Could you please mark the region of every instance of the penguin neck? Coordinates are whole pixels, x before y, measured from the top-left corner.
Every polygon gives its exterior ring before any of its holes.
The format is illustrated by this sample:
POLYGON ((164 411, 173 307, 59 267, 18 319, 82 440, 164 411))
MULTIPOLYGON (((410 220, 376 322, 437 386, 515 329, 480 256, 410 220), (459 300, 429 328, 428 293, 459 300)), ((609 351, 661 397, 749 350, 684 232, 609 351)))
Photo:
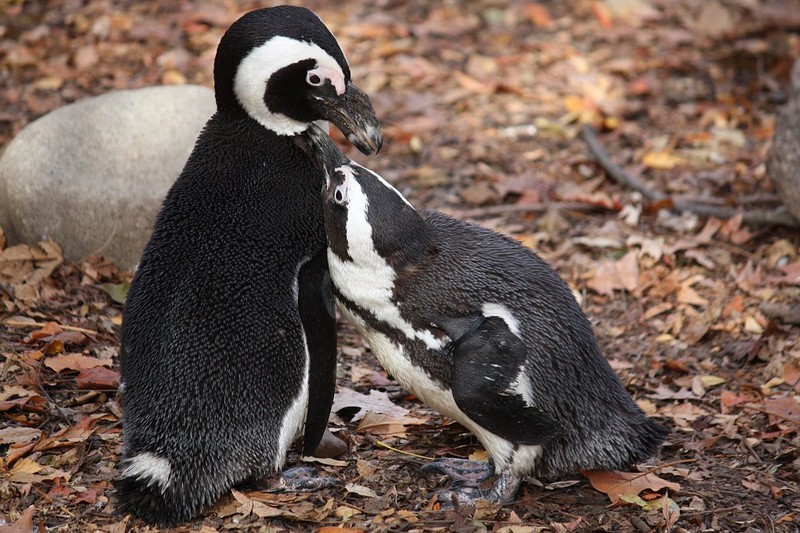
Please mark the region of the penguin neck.
POLYGON ((425 264, 428 257, 433 251, 433 241, 431 232, 425 221, 413 210, 405 211, 406 216, 388 222, 384 224, 373 221, 373 242, 376 250, 395 271, 399 277, 405 272, 416 269, 425 264))
POLYGON ((302 196, 312 196, 317 200, 317 192, 322 186, 324 177, 320 171, 316 170, 307 154, 296 145, 294 137, 281 135, 265 128, 246 115, 234 116, 217 112, 207 123, 197 142, 195 149, 187 164, 194 166, 193 179, 203 181, 209 190, 226 191, 230 194, 235 195, 257 190, 271 190, 275 196, 296 196, 303 190, 302 196))

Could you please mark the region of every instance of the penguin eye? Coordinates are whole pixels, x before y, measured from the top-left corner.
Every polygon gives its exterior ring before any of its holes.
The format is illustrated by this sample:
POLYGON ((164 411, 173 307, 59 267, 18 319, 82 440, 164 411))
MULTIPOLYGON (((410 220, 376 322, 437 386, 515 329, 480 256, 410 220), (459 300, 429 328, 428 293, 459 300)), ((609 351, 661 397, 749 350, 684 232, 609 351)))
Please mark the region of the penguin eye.
POLYGON ((307 74, 306 81, 309 85, 317 87, 322 85, 324 80, 321 76, 314 71, 309 71, 307 74))
POLYGON ((347 188, 343 185, 338 185, 334 191, 333 196, 333 201, 338 205, 343 206, 347 204, 347 188))

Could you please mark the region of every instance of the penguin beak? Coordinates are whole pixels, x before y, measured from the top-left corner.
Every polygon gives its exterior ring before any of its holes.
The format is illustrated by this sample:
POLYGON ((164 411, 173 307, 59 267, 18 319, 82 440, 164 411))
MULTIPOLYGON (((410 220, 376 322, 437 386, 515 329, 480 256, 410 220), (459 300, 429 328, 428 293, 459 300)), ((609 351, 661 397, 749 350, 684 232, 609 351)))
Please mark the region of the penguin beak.
POLYGON ((328 175, 334 169, 342 165, 350 164, 350 160, 343 154, 336 144, 327 133, 315 124, 312 124, 306 131, 305 139, 308 145, 307 153, 312 159, 316 165, 327 171, 328 175))
POLYGON ((322 99, 324 119, 334 124, 343 132, 350 142, 366 155, 379 153, 383 141, 378 120, 376 116, 370 100, 366 93, 353 84, 348 82, 344 93, 340 95, 333 94, 322 99))

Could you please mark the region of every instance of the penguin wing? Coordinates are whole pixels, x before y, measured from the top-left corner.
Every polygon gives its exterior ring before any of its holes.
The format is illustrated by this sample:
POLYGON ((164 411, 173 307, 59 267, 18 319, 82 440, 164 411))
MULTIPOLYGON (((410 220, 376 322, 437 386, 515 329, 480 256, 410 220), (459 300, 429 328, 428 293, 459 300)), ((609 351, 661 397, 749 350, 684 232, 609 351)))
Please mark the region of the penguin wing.
POLYGON ((537 406, 531 405, 524 394, 528 378, 525 374, 526 348, 521 339, 510 330, 504 320, 498 317, 485 317, 480 324, 452 343, 453 370, 452 379, 452 391, 456 404, 472 420, 493 433, 516 444, 535 445, 542 444, 559 432, 559 426, 556 420, 537 406))
POLYGON ((298 274, 298 306, 310 358, 308 382, 309 392, 303 443, 303 455, 312 455, 323 436, 329 417, 335 391, 336 373, 336 322, 332 286, 327 264, 326 251, 324 247, 317 255, 303 265, 298 274))

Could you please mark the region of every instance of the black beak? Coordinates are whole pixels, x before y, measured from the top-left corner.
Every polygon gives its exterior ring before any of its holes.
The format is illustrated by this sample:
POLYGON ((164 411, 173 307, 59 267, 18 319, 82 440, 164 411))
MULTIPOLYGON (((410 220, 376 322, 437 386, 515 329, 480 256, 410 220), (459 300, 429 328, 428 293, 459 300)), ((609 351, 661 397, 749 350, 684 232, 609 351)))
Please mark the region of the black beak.
POLYGON ((333 140, 328 134, 316 125, 312 124, 306 131, 304 137, 309 149, 305 150, 318 167, 322 168, 329 174, 339 166, 349 164, 350 160, 344 155, 333 140))
POLYGON ((369 97, 363 91, 350 82, 342 95, 337 95, 333 92, 329 93, 324 97, 320 98, 323 108, 322 113, 324 118, 339 128, 353 145, 366 155, 378 153, 383 141, 378 120, 376 116, 369 97))

